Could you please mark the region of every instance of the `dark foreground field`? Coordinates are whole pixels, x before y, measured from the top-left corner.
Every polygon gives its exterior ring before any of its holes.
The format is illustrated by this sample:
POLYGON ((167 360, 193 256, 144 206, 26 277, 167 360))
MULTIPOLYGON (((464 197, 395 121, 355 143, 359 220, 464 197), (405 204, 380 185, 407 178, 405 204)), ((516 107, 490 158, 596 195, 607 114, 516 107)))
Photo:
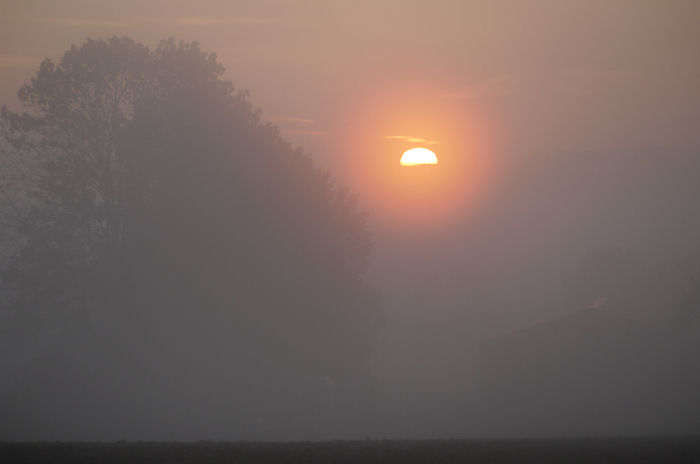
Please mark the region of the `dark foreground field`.
POLYGON ((106 443, 0 443, 0 463, 147 463, 155 462, 174 463, 309 463, 327 462, 352 463, 449 463, 457 462, 497 463, 652 463, 679 462, 700 463, 700 437, 677 438, 609 438, 514 440, 445 440, 411 441, 378 440, 356 441, 267 443, 263 442, 220 442, 166 443, 162 442, 106 443))

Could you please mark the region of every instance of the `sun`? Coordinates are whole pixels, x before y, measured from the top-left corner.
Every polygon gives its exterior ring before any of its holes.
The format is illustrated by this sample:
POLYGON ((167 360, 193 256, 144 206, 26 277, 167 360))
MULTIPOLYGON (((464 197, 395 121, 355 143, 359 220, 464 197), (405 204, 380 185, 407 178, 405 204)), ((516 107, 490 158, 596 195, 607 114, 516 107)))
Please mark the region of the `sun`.
POLYGON ((438 164, 437 156, 431 150, 424 148, 413 148, 404 152, 400 160, 400 164, 403 166, 434 165, 438 164))

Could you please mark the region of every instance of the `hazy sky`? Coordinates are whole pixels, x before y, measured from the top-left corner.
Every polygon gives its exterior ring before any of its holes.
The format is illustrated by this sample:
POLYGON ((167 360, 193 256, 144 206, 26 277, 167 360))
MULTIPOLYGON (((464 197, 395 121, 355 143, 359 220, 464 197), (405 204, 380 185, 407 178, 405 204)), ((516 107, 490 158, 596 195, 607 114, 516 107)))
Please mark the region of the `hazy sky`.
POLYGON ((410 387, 438 399, 445 389, 468 389, 470 378, 452 374, 467 365, 468 345, 480 337, 529 324, 568 309, 557 305, 565 300, 561 277, 586 251, 603 247, 621 248, 656 264, 699 251, 700 141, 700 2, 694 1, 361 1, 77 1, 0 1, 0 102, 17 109, 16 90, 32 76, 45 56, 58 60, 65 50, 90 38, 124 35, 151 46, 166 37, 200 42, 203 50, 216 52, 234 86, 251 91, 251 100, 288 140, 310 152, 316 161, 357 192, 370 215, 376 243, 371 276, 382 291, 390 331, 384 372, 395 376, 385 382, 397 386, 415 362, 441 382, 410 387), (424 145, 436 151, 441 164, 428 175, 413 175, 397 166, 403 149, 424 145))
POLYGON ((292 2, 250 1, 1 1, 0 8, 0 101, 13 105, 17 88, 31 77, 43 57, 58 58, 72 44, 79 44, 87 37, 126 35, 150 45, 165 37, 200 41, 204 50, 216 52, 236 87, 250 90, 254 104, 284 130, 290 140, 307 148, 319 159, 336 167, 339 148, 348 144, 347 140, 406 135, 430 139, 440 134, 453 141, 463 132, 478 131, 488 138, 489 152, 468 155, 493 157, 496 151, 599 150, 698 144, 697 117, 700 110, 697 81, 700 73, 698 16, 700 12, 697 2, 603 1, 567 2, 377 1, 365 2, 299 1, 292 2), (428 113, 450 125, 437 129, 411 127, 411 119, 397 112, 428 113), (378 126, 366 127, 362 120, 378 113, 386 119, 378 126))
POLYGON ((251 91, 251 99, 269 121, 279 126, 287 139, 312 153, 314 159, 359 194, 371 214, 376 244, 373 261, 380 280, 438 263, 428 277, 406 277, 399 286, 416 280, 460 283, 452 274, 477 265, 473 250, 481 250, 484 266, 499 270, 499 264, 515 275, 546 264, 597 246, 677 246, 682 250, 697 232, 697 214, 685 214, 693 208, 700 142, 700 53, 700 3, 693 1, 530 1, 496 2, 456 1, 374 1, 362 2, 294 1, 9 1, 0 2, 0 102, 17 108, 16 90, 33 75, 43 57, 59 59, 65 49, 88 38, 126 35, 152 46, 165 37, 199 41, 203 49, 217 53, 235 87, 251 91), (397 165, 404 149, 427 143, 442 161, 430 178, 412 178, 397 165))
MULTIPOLYGON (((166 1, 3 1, 0 7, 0 102, 16 108, 16 90, 33 75, 43 57, 58 59, 67 48, 88 38, 127 35, 150 46, 167 37, 200 41, 204 50, 216 52, 236 87, 250 90, 252 100, 269 120, 279 126, 287 139, 311 152, 315 159, 361 195, 377 220, 397 209, 385 181, 390 175, 379 166, 394 165, 403 150, 417 144, 386 136, 404 136, 428 140, 443 162, 450 161, 462 171, 450 183, 471 184, 471 195, 511 182, 504 177, 515 160, 553 153, 613 153, 677 147, 696 149, 700 144, 700 109, 699 8, 697 2, 566 2, 374 1, 370 2, 166 1)), ((465 197, 464 190, 444 188, 444 197, 465 197)))

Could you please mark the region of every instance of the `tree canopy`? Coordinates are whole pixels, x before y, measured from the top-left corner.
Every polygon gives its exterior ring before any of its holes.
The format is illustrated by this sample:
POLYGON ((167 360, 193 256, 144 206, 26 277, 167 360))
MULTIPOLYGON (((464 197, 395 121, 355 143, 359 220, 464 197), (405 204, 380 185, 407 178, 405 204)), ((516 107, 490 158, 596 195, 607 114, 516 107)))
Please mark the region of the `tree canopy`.
POLYGON ((370 384, 367 365, 377 302, 362 276, 371 247, 369 231, 352 195, 334 185, 329 175, 314 166, 309 156, 282 139, 276 127, 263 122, 245 94, 226 81, 215 55, 201 51, 198 44, 165 40, 152 50, 128 38, 89 40, 68 50, 59 62, 43 61, 35 77, 17 93, 27 111, 19 114, 2 108, 2 193, 3 292, 8 305, 1 329, 22 354, 6 361, 18 374, 5 398, 23 397, 9 408, 20 425, 24 407, 45 410, 46 422, 23 424, 48 436, 77 436, 91 423, 96 437, 111 438, 129 423, 135 436, 171 437, 218 436, 259 437, 263 426, 271 436, 285 428, 322 430, 325 418, 339 413, 349 397, 366 394, 370 384), (301 411, 318 410, 313 423, 303 423, 301 411), (170 430, 152 430, 167 416, 170 430), (51 389, 40 387, 50 378, 51 389))

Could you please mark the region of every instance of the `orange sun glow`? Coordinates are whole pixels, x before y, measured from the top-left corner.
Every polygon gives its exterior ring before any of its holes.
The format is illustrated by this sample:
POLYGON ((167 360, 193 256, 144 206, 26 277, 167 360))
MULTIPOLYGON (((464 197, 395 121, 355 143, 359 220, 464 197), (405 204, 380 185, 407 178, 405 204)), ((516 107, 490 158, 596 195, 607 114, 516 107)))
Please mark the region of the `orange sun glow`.
POLYGON ((337 169, 344 183, 356 192, 374 227, 403 234, 412 233, 420 234, 432 230, 437 231, 475 211, 490 179, 492 164, 484 154, 490 152, 490 132, 476 113, 476 109, 448 99, 434 97, 438 92, 431 84, 397 87, 393 82, 371 92, 352 105, 346 119, 354 122, 344 127, 333 148, 343 155, 337 169))

